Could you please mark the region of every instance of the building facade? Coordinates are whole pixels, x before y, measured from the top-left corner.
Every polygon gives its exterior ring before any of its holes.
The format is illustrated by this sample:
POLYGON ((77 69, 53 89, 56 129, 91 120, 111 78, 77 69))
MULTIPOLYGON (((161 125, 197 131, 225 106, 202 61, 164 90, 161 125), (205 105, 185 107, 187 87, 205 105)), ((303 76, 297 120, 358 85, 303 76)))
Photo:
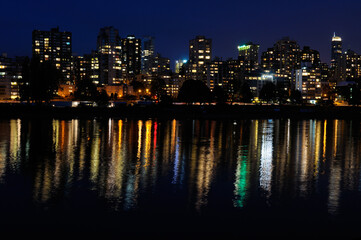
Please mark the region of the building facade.
POLYGON ((62 31, 64 32, 59 31, 59 27, 53 28, 49 31, 45 31, 35 30, 32 33, 32 51, 33 57, 39 58, 40 62, 49 61, 61 72, 61 84, 73 84, 71 77, 72 72, 73 68, 72 61, 72 32, 62 31))
POLYGON ((361 78, 361 56, 355 52, 349 49, 349 50, 346 51, 343 56, 343 61, 342 66, 345 70, 344 71, 345 77, 344 75, 345 80, 349 81, 353 81, 358 78, 361 78))
POLYGON ((149 74, 151 71, 151 62, 152 62, 155 55, 154 37, 153 37, 147 36, 149 37, 144 37, 142 43, 143 44, 141 52, 142 52, 141 63, 141 73, 144 74, 149 74))
POLYGON ((24 57, 9 58, 5 52, 0 57, 0 100, 20 100, 20 86, 22 83, 22 66, 24 61, 24 57))
POLYGON ((321 69, 318 67, 314 67, 308 62, 304 62, 306 63, 302 63, 302 68, 296 70, 296 89, 300 91, 302 95, 303 100, 308 102, 309 103, 314 104, 322 98, 322 88, 321 73, 321 69))
POLYGON ((251 42, 248 43, 240 46, 238 46, 238 56, 239 60, 244 61, 245 71, 250 73, 258 68, 259 64, 258 62, 259 54, 259 49, 260 45, 259 44, 255 44, 251 42))
POLYGON ((224 87, 226 87, 225 78, 226 80, 227 68, 227 63, 221 59, 219 58, 215 58, 211 63, 207 64, 207 85, 210 89, 211 91, 213 90, 215 86, 224 87))
POLYGON ((330 67, 332 80, 333 82, 337 82, 344 81, 345 79, 345 69, 343 65, 344 59, 343 60, 344 57, 342 51, 342 38, 338 36, 337 37, 335 33, 334 34, 331 41, 331 63, 330 67))
POLYGON ((197 36, 196 38, 189 41, 189 72, 188 79, 199 80, 204 81, 206 84, 207 78, 207 76, 206 72, 207 68, 207 64, 211 63, 212 57, 212 40, 208 39, 203 36, 197 36))
POLYGON ((135 36, 131 35, 130 35, 126 37, 128 38, 123 38, 122 41, 122 73, 123 79, 127 84, 134 80, 135 80, 136 75, 140 74, 141 72, 141 39, 135 38, 135 36))
POLYGON ((316 50, 311 49, 309 46, 304 46, 304 47, 301 52, 300 59, 301 62, 307 62, 311 63, 312 66, 319 66, 321 63, 320 59, 320 55, 318 51, 316 50))
POLYGON ((262 69, 274 72, 275 76, 279 81, 283 81, 284 85, 287 89, 295 87, 295 71, 300 68, 301 56, 301 51, 299 46, 296 41, 291 40, 287 37, 282 38, 282 39, 275 43, 273 48, 269 48, 266 52, 262 53, 261 62, 262 69))
POLYGON ((93 52, 89 54, 85 54, 82 56, 78 56, 73 58, 74 60, 74 74, 75 80, 76 82, 86 80, 91 80, 94 84, 98 85, 99 83, 99 57, 98 59, 99 54, 95 51, 91 51, 93 52))
POLYGON ((151 61, 150 67, 151 65, 151 71, 150 73, 153 79, 156 78, 160 78, 167 79, 171 78, 170 60, 169 58, 162 57, 161 54, 157 53, 151 61))
POLYGON ((122 83, 122 67, 121 54, 122 52, 121 39, 119 35, 118 30, 113 27, 105 27, 100 29, 97 39, 97 49, 98 55, 97 55, 99 67, 99 77, 97 82, 100 84, 118 84, 122 83))

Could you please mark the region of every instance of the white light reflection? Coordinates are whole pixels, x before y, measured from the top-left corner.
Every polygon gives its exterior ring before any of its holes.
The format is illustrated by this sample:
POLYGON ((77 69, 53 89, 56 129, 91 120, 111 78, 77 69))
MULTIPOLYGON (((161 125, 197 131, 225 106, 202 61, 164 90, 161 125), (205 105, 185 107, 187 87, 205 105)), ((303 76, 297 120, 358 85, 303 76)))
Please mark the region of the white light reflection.
POLYGON ((273 153, 273 131, 274 125, 273 120, 268 120, 268 122, 263 122, 262 127, 262 137, 261 148, 260 169, 260 187, 267 192, 267 196, 270 196, 271 192, 272 171, 273 169, 272 159, 273 153))
POLYGON ((172 184, 177 184, 178 175, 179 169, 180 156, 179 151, 179 141, 176 142, 175 156, 174 167, 173 171, 174 173, 172 181, 172 184))

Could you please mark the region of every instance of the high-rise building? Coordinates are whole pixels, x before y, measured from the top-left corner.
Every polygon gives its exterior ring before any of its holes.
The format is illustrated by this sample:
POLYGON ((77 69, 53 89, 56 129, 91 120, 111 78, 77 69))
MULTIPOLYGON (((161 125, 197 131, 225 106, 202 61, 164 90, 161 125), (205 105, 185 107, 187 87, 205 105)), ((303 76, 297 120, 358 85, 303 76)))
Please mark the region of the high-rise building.
POLYGON ((337 37, 335 33, 334 34, 333 38, 332 36, 331 47, 331 68, 336 68, 336 65, 339 63, 342 56, 342 38, 338 36, 337 37))
POLYGON ((304 47, 301 52, 300 58, 301 62, 308 62, 312 64, 312 66, 319 66, 321 63, 320 59, 320 55, 318 51, 316 50, 311 49, 309 46, 304 46, 304 47))
POLYGON ((321 100, 322 96, 321 68, 317 67, 313 67, 311 63, 312 62, 304 62, 303 64, 302 62, 302 66, 300 69, 296 70, 296 89, 300 91, 302 95, 302 98, 308 102, 309 103, 315 104, 317 100, 321 100))
POLYGON ((235 90, 237 87, 237 85, 243 84, 245 80, 245 73, 244 68, 243 61, 242 61, 238 59, 228 59, 226 62, 226 75, 222 81, 222 86, 225 91, 230 95, 233 95, 235 90))
POLYGON ((80 56, 74 57, 74 74, 76 81, 91 80, 95 85, 99 84, 99 64, 98 55, 99 55, 96 51, 92 51, 92 53, 90 54, 84 54, 84 56, 80 56))
POLYGON ((207 39, 203 36, 197 36, 196 38, 189 41, 189 74, 188 78, 191 79, 197 80, 201 80, 205 82, 207 81, 207 76, 206 72, 207 68, 206 66, 211 62, 212 55, 211 50, 212 52, 212 41, 211 39, 207 39))
POLYGON ((73 59, 73 66, 74 74, 76 81, 82 81, 89 78, 91 66, 90 62, 87 57, 83 56, 74 56, 73 59))
POLYGON ((334 33, 334 36, 332 37, 331 46, 331 63, 330 67, 331 71, 332 79, 333 82, 337 82, 345 80, 345 69, 343 65, 344 61, 343 59, 344 57, 342 51, 342 38, 338 36, 334 33))
POLYGON ((361 56, 355 52, 349 49, 344 53, 343 58, 342 67, 346 70, 344 71, 345 75, 345 80, 354 80, 361 77, 361 56))
POLYGON ((22 66, 24 62, 24 57, 9 58, 5 52, 0 57, 0 99, 5 100, 14 100, 20 98, 20 85, 23 83, 20 81, 22 78, 22 66))
POLYGON ((155 55, 154 38, 149 36, 148 37, 144 37, 142 43, 143 44, 142 49, 141 68, 142 75, 143 74, 148 74, 150 71, 151 67, 151 63, 155 55))
POLYGON ((321 74, 321 82, 324 84, 328 84, 330 77, 330 72, 329 65, 326 63, 322 63, 320 64, 321 74))
POLYGON ((282 39, 275 43, 273 48, 269 48, 266 52, 262 54, 261 62, 261 66, 266 70, 271 71, 275 73, 275 77, 280 80, 282 79, 286 88, 292 88, 295 84, 295 70, 299 69, 301 60, 300 55, 301 50, 299 46, 296 41, 291 40, 287 37, 282 38, 282 39))
POLYGON ((179 60, 181 59, 175 61, 175 73, 178 73, 176 74, 180 73, 181 68, 189 61, 185 59, 183 60, 179 60))
POLYGON ((99 84, 100 80, 99 81, 100 73, 100 68, 99 57, 99 53, 96 51, 92 51, 91 54, 88 54, 84 55, 84 59, 85 57, 89 63, 90 61, 90 78, 94 84, 99 84))
POLYGON ((274 65, 273 67, 275 61, 274 58, 274 49, 272 48, 268 48, 267 51, 263 52, 261 56, 261 68, 265 70, 271 71, 274 69, 274 65))
POLYGON ((122 83, 122 68, 121 53, 122 49, 121 44, 121 39, 119 35, 118 30, 113 27, 105 27, 100 29, 97 39, 97 46, 99 66, 99 84, 118 84, 122 83))
POLYGON ((211 63, 207 64, 207 86, 212 90, 213 90, 215 86, 226 87, 224 82, 226 79, 227 70, 227 66, 226 62, 219 58, 215 58, 211 63))
POLYGON ((168 58, 162 57, 158 52, 155 57, 152 59, 151 68, 151 74, 153 77, 166 78, 170 78, 171 74, 170 65, 170 59, 168 58))
POLYGON ((39 57, 40 62, 49 61, 59 70, 60 70, 62 78, 61 81, 62 84, 72 84, 71 76, 72 70, 72 36, 71 32, 63 31, 65 32, 60 32, 58 26, 57 28, 53 28, 49 31, 45 31, 35 30, 32 33, 32 49, 33 57, 39 57))
POLYGON ((259 47, 261 47, 257 44, 254 44, 251 42, 248 43, 240 46, 238 46, 238 59, 244 62, 245 70, 246 71, 250 73, 250 72, 255 71, 258 67, 259 47))
POLYGON ((128 38, 123 38, 122 41, 122 69, 123 79, 128 83, 135 79, 135 76, 141 73, 141 53, 142 55, 141 46, 141 39, 135 38, 135 36, 131 35, 130 35, 126 37, 128 38))

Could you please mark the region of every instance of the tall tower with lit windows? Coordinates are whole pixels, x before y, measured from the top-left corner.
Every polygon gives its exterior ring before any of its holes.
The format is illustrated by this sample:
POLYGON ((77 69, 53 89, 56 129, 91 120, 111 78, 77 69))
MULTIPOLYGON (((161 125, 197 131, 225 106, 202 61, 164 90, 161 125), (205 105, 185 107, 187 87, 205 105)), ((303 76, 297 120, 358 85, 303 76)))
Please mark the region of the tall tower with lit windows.
POLYGON ((45 31, 35 30, 32 33, 32 51, 33 57, 39 57, 40 62, 49 61, 56 66, 57 69, 60 70, 62 76, 61 83, 64 84, 72 84, 71 74, 72 70, 72 36, 71 32, 63 31, 65 32, 60 32, 58 26, 57 28, 53 28, 49 31, 45 31))
POLYGON ((99 84, 118 84, 122 83, 122 73, 121 68, 122 64, 121 59, 121 39, 119 35, 118 30, 111 26, 109 27, 105 27, 100 29, 97 39, 97 46, 99 66, 99 84))
POLYGON ((243 45, 238 46, 238 52, 239 54, 238 59, 244 63, 245 68, 246 72, 248 72, 255 71, 258 67, 258 57, 260 44, 255 44, 251 42, 248 43, 243 45))
POLYGON ((207 39, 203 36, 198 36, 194 39, 190 40, 189 45, 189 74, 188 79, 207 81, 207 64, 211 64, 212 52, 211 54, 212 46, 212 41, 211 39, 207 39))
POLYGON ((337 82, 345 80, 344 77, 344 72, 343 59, 344 57, 342 51, 342 38, 338 36, 334 33, 331 43, 331 72, 333 80, 333 81, 337 82))
POLYGON ((342 56, 342 38, 338 36, 337 37, 335 33, 334 34, 333 38, 332 36, 331 49, 331 68, 335 68, 337 64, 342 56))
POLYGON ((123 77, 126 82, 130 82, 135 79, 135 76, 141 73, 141 56, 142 52, 141 43, 141 39, 137 38, 133 35, 128 35, 127 38, 123 38, 121 41, 122 47, 122 71, 123 77))

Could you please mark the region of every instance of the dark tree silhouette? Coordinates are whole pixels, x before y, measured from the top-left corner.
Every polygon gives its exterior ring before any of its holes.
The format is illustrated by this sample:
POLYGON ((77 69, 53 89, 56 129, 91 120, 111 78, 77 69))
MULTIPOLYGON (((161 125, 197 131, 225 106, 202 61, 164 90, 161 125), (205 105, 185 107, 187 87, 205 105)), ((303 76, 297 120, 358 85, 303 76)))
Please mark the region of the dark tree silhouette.
POLYGON ((301 104, 302 102, 302 94, 299 90, 293 89, 295 90, 292 90, 290 95, 290 99, 292 103, 301 104))
POLYGON ((145 92, 145 88, 144 83, 139 81, 133 80, 130 85, 134 87, 133 88, 134 92, 137 92, 137 94, 140 89, 143 94, 145 92))
POLYGON ((22 86, 21 94, 22 94, 21 98, 25 100, 32 101, 39 103, 44 101, 49 102, 55 95, 59 85, 59 81, 61 76, 59 71, 50 61, 40 62, 39 57, 34 57, 29 61, 25 61, 23 72, 22 86))
POLYGON ((166 93, 164 89, 165 87, 165 83, 164 79, 160 78, 156 78, 151 82, 151 86, 150 90, 151 94, 157 97, 157 99, 160 99, 160 101, 162 97, 165 98, 166 93))
POLYGON ((276 98, 280 104, 285 103, 289 97, 289 93, 286 89, 285 91, 285 87, 283 83, 277 83, 275 91, 276 91, 276 98))
POLYGON ((75 92, 74 93, 74 99, 84 101, 94 101, 100 106, 105 106, 107 105, 109 101, 109 97, 106 92, 107 91, 103 90, 100 92, 97 90, 97 86, 89 79, 85 79, 78 82, 77 83, 77 87, 75 92))
POLYGON ((265 101, 269 102, 273 100, 275 100, 276 96, 276 85, 271 82, 266 82, 263 86, 261 90, 259 95, 260 99, 265 101))
POLYGON ((360 86, 359 84, 355 84, 352 89, 352 98, 350 99, 350 103, 353 105, 358 105, 356 106, 360 105, 361 97, 361 91, 360 86))
POLYGON ((217 102, 218 103, 224 103, 226 101, 227 97, 225 92, 222 87, 218 86, 215 86, 212 93, 213 100, 217 102))
POLYGON ((96 102, 98 106, 104 107, 108 105, 109 101, 109 97, 106 92, 105 90, 101 90, 97 95, 95 101, 96 102))
POLYGON ((96 100, 99 93, 95 84, 89 79, 85 79, 83 80, 79 80, 76 85, 76 90, 74 93, 74 99, 77 100, 90 101, 94 101, 96 100))
POLYGON ((210 100, 211 95, 209 89, 202 81, 198 80, 188 80, 183 83, 183 84, 179 91, 178 97, 179 101, 190 103, 195 102, 200 102, 202 103, 211 101, 210 100))
POLYGON ((19 81, 19 88, 20 100, 23 101, 30 101, 30 88, 29 84, 30 74, 30 59, 27 57, 26 57, 22 66, 22 77, 19 81))
POLYGON ((247 103, 253 102, 252 101, 253 97, 254 97, 251 91, 249 84, 245 82, 242 86, 241 89, 241 101, 247 103))
POLYGON ((244 80, 239 78, 235 78, 231 83, 232 89, 233 90, 230 98, 232 102, 235 101, 239 101, 242 96, 242 88, 244 80))
POLYGON ((340 87, 338 93, 343 96, 348 103, 352 105, 358 105, 360 104, 361 96, 361 86, 360 88, 361 83, 361 79, 355 79, 354 83, 352 84, 347 85, 349 86, 340 87))

